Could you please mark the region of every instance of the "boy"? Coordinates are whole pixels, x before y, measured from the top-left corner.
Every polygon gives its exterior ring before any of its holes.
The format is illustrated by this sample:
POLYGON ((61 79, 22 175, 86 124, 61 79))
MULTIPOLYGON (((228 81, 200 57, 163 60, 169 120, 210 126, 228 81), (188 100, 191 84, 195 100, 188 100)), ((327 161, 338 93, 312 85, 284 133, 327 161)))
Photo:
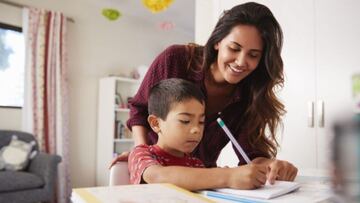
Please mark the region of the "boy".
POLYGON ((145 183, 171 183, 189 190, 198 190, 202 189, 227 187, 245 189, 252 189, 265 184, 266 180, 266 167, 261 165, 251 164, 234 168, 204 168, 202 161, 190 155, 200 141, 203 135, 205 116, 205 98, 200 89, 189 81, 181 79, 172 78, 160 82, 151 89, 148 104, 148 112, 149 110, 148 122, 150 126, 158 135, 158 140, 156 146, 140 145, 135 147, 129 156, 129 160, 130 182, 134 184, 145 183))

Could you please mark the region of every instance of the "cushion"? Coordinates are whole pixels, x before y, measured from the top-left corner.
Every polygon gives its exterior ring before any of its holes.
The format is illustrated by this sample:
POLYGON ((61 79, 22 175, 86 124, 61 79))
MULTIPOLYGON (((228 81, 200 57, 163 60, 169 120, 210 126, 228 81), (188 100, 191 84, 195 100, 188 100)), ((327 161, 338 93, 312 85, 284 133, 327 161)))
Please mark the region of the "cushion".
POLYGON ((26 142, 18 139, 19 138, 15 135, 14 134, 10 142, 7 146, 2 147, 0 150, 0 170, 3 170, 2 169, 15 171, 18 170, 22 170, 26 168, 28 164, 29 160, 35 156, 37 152, 36 151, 32 151, 34 145, 35 147, 36 143, 34 140, 29 143, 26 142))
POLYGON ((0 174, 0 194, 1 196, 1 192, 8 192, 22 190, 38 188, 40 188, 44 186, 44 180, 38 176, 35 175, 30 173, 19 171, 1 171, 0 174))

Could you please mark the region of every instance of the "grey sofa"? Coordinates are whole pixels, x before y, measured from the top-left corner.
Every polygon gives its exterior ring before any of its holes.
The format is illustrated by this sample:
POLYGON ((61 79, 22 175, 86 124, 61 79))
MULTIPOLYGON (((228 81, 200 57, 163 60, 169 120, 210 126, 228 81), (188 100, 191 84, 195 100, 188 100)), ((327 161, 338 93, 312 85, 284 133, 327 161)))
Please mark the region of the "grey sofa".
MULTIPOLYGON (((55 186, 58 165, 61 161, 61 157, 57 155, 52 155, 40 152, 31 160, 25 171, 0 171, 0 202, 13 203, 17 203, 50 202, 54 200, 55 186)), ((28 133, 16 131, 10 131, 0 130, 0 149, 4 146, 9 144, 11 138, 14 134, 18 136, 19 140, 23 140, 29 142, 35 139, 33 135, 28 133)), ((36 142, 36 149, 38 149, 38 143, 36 142)))

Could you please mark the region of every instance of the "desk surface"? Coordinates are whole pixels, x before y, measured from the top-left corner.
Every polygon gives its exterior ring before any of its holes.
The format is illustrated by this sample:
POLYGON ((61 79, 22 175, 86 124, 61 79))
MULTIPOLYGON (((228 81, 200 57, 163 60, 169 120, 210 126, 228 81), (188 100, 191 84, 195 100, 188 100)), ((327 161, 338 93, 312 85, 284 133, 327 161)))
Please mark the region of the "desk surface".
MULTIPOLYGON (((73 189, 72 200, 75 203, 85 203, 89 202, 94 203, 130 202, 168 202, 166 203, 175 202, 223 202, 231 202, 226 200, 210 198, 211 200, 194 193, 189 192, 173 185, 169 184, 150 184, 148 185, 129 185, 106 187, 83 188, 73 189)), ((309 170, 307 171, 303 171, 295 180, 301 184, 301 188, 294 192, 269 200, 260 200, 260 202, 281 203, 287 203, 322 202, 331 199, 333 195, 329 176, 323 172, 309 170)))

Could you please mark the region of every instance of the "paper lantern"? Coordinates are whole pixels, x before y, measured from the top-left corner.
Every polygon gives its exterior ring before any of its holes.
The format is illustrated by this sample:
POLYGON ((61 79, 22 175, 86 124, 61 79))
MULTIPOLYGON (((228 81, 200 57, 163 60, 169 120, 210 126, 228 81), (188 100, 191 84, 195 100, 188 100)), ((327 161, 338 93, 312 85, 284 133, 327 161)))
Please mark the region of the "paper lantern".
POLYGON ((153 13, 158 13, 167 9, 173 2, 173 0, 142 0, 143 3, 145 7, 153 13))
POLYGON ((102 11, 102 15, 108 19, 108 20, 113 21, 117 20, 121 15, 121 14, 118 10, 109 8, 104 9, 102 11))

